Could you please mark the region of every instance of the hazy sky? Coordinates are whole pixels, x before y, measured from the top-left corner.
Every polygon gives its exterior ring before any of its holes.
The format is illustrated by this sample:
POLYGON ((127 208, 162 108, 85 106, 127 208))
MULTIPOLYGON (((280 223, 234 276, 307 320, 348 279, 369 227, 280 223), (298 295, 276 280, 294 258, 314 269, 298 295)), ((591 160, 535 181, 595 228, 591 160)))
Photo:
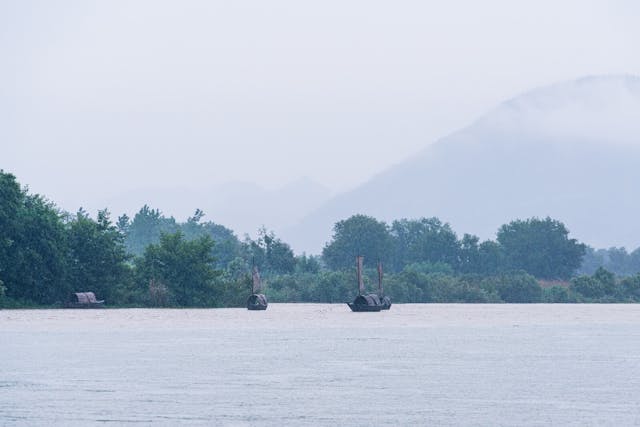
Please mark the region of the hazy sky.
POLYGON ((505 99, 534 87, 591 74, 625 73, 640 74, 640 7, 634 1, 370 1, 114 1, 0 1, 0 167, 65 208, 100 205, 100 201, 129 190, 151 187, 208 188, 230 181, 251 181, 272 189, 305 175, 337 192, 349 189, 467 123, 505 99))

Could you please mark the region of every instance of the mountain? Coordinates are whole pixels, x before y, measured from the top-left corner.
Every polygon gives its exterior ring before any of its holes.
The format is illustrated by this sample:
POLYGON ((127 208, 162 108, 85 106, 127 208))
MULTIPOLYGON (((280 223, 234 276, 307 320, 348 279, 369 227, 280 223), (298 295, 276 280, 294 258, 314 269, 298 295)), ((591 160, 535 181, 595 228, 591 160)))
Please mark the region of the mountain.
POLYGON ((468 233, 492 239, 500 225, 517 218, 550 216, 565 223, 575 238, 597 247, 622 246, 633 248, 640 246, 640 100, 640 78, 632 76, 595 76, 536 89, 505 102, 467 127, 431 144, 410 158, 384 171, 356 189, 333 198, 295 226, 282 233, 297 251, 319 253, 324 243, 330 239, 333 223, 356 213, 368 214, 382 220, 436 216, 449 223, 459 234, 468 233))

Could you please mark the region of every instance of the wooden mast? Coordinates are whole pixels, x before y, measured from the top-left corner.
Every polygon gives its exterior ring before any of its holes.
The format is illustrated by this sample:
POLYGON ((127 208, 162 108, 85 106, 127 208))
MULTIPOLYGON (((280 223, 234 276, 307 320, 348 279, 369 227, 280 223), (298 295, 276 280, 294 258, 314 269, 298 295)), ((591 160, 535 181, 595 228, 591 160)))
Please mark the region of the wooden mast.
POLYGON ((357 277, 359 293, 359 295, 363 295, 364 291, 364 285, 362 273, 363 259, 364 257, 360 255, 356 257, 357 277))
POLYGON ((383 277, 383 271, 382 264, 380 260, 378 260, 378 264, 377 268, 378 272, 378 278, 379 290, 380 298, 382 298, 384 294, 382 281, 383 277))

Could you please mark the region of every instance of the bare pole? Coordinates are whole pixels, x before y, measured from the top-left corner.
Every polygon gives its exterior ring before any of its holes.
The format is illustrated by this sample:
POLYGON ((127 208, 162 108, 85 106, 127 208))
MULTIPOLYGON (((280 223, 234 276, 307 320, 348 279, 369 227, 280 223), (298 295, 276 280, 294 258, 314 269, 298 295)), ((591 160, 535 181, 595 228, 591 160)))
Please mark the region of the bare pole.
POLYGON ((384 293, 383 288, 382 282, 383 276, 383 271, 382 264, 380 260, 378 260, 378 265, 377 267, 378 271, 378 275, 379 289, 380 297, 382 297, 384 293))
POLYGON ((357 276, 359 292, 359 295, 362 295, 364 291, 364 285, 362 273, 363 256, 359 255, 356 258, 357 276))

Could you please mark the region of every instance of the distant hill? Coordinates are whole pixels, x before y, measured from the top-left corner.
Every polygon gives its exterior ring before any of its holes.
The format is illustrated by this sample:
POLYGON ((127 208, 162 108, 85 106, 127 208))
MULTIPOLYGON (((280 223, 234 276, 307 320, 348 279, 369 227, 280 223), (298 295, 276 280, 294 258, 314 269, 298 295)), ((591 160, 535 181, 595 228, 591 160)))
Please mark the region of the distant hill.
POLYGON ((631 76, 600 76, 584 78, 537 89, 505 102, 469 126, 428 146, 405 161, 384 171, 356 189, 333 198, 281 235, 298 251, 318 253, 330 237, 333 223, 356 213, 368 214, 387 221, 404 217, 436 216, 449 223, 460 234, 467 232, 491 239, 500 225, 513 219, 547 215, 564 222, 576 238, 595 247, 624 246, 635 248, 640 246, 640 107, 640 78, 631 76))

